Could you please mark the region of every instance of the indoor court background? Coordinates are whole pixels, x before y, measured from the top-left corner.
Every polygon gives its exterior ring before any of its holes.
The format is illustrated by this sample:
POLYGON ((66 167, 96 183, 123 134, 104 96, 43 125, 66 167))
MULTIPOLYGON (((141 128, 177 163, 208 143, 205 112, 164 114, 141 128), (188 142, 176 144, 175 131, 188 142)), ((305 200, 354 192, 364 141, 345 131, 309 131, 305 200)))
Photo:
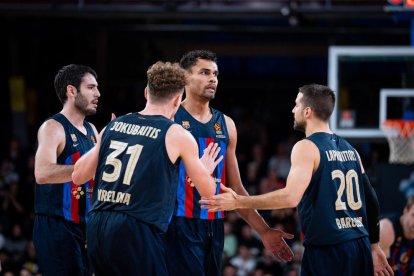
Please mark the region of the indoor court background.
MULTIPOLYGON (((0 0, 0 114, 2 121, 0 140, 0 257, 17 276, 23 267, 35 276, 35 255, 30 245, 33 214, 33 155, 36 148, 36 135, 38 127, 49 116, 59 111, 61 107, 53 88, 53 78, 61 66, 71 63, 86 64, 97 70, 100 94, 98 114, 89 118, 100 130, 110 120, 111 111, 118 115, 141 110, 146 102, 143 95, 147 67, 158 60, 177 61, 185 51, 196 49, 209 49, 217 53, 220 74, 216 98, 210 105, 233 117, 239 134, 237 152, 243 182, 250 193, 261 193, 282 187, 285 180, 291 146, 303 135, 293 131, 293 117, 291 112, 299 86, 311 83, 327 84, 337 92, 338 104, 331 124, 335 131, 347 138, 359 151, 379 197, 383 215, 400 212, 405 202, 405 195, 399 188, 402 180, 414 187, 414 164, 388 164, 389 151, 388 144, 380 129, 380 89, 414 89, 414 8, 408 6, 412 0, 358 0, 279 0, 198 0, 194 1, 176 0, 0 0), (337 74, 332 75, 332 51, 360 48, 368 53, 366 57, 352 54, 336 54, 337 74), (4 249, 5 240, 15 241, 13 250, 4 249), (384 46, 388 51, 373 56, 369 53, 384 46)), ((227 235, 236 237, 236 247, 225 256, 226 261, 238 256, 241 244, 250 248, 249 257, 257 263, 268 257, 262 251, 261 244, 239 218, 230 215, 228 221, 231 229, 227 235)), ((268 223, 296 234, 294 248, 300 259, 300 235, 294 209, 284 212, 262 212, 268 223)), ((387 116, 398 118, 407 106, 405 99, 393 99, 387 116)), ((284 275, 298 271, 298 260, 286 265, 274 264, 274 275, 284 275)))

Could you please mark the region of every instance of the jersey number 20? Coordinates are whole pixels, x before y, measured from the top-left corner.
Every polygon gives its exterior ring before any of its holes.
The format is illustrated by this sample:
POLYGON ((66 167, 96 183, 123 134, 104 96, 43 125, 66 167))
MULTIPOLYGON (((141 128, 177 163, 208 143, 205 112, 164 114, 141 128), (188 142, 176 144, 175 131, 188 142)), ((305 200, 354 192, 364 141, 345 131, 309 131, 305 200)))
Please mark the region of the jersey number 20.
POLYGON ((118 180, 120 176, 121 169, 123 165, 121 160, 116 158, 127 149, 126 154, 130 155, 125 172, 123 180, 123 184, 130 185, 131 179, 136 165, 142 151, 143 147, 142 145, 137 144, 133 146, 128 146, 128 143, 121 142, 113 140, 112 139, 109 148, 114 149, 114 151, 110 154, 107 157, 105 165, 110 165, 114 167, 113 173, 108 173, 104 172, 102 178, 105 182, 114 182, 118 180))
POLYGON ((335 203, 335 210, 347 210, 346 203, 341 199, 346 187, 346 199, 349 207, 353 210, 357 210, 362 207, 362 203, 360 193, 360 189, 358 180, 358 176, 355 170, 351 169, 345 174, 340 170, 336 170, 332 171, 331 176, 332 174, 332 180, 339 178, 339 187, 337 193, 338 197, 335 203), (356 198, 354 192, 354 185, 355 183, 356 198))

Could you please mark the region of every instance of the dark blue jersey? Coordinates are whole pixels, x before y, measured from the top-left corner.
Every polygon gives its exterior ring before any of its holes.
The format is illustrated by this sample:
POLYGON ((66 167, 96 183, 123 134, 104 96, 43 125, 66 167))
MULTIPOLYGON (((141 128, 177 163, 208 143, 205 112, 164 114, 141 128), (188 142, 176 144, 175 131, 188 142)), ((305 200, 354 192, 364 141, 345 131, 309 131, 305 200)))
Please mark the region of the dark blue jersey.
POLYGON ((393 243, 390 248, 390 255, 388 259, 389 263, 394 271, 395 276, 410 275, 414 272, 414 240, 409 240, 405 238, 402 226, 400 220, 400 216, 393 216, 389 218, 393 225, 395 238, 393 243))
MULTIPOLYGON (((87 213, 90 209, 92 200, 93 180, 90 180, 83 185, 79 186, 70 181, 62 184, 37 184, 35 190, 35 212, 38 214, 62 217, 66 220, 76 223, 83 223, 87 221, 87 213)), ((64 149, 57 159, 57 164, 70 165, 75 164, 77 160, 94 146, 96 139, 94 132, 90 124, 85 120, 83 124, 87 131, 86 135, 81 132, 74 126, 70 122, 63 114, 58 113, 48 119, 53 119, 61 124, 64 128, 66 141, 64 149)))
MULTIPOLYGON (((189 131, 193 135, 197 142, 199 147, 199 155, 201 157, 205 148, 211 143, 218 143, 221 149, 218 156, 223 155, 223 159, 217 166, 213 174, 217 184, 216 190, 216 194, 220 194, 220 183, 226 186, 226 174, 225 176, 226 162, 225 158, 228 142, 229 144, 229 136, 225 120, 224 114, 217 110, 211 108, 212 116, 211 120, 204 124, 195 119, 192 115, 187 112, 184 107, 180 106, 173 120, 189 131)), ((207 212, 207 209, 201 209, 198 201, 202 198, 194 186, 193 188, 188 181, 188 176, 182 162, 180 162, 180 171, 178 183, 177 197, 174 215, 181 217, 205 219, 215 219, 224 217, 224 212, 207 212)))
POLYGON ((178 166, 170 161, 166 148, 165 141, 166 132, 174 122, 160 115, 149 116, 136 113, 120 117, 110 122, 103 133, 99 155, 99 161, 95 178, 95 185, 92 211, 111 211, 122 212, 146 223, 156 226, 161 230, 165 232, 172 216, 177 185, 178 173, 178 166))
POLYGON ((335 244, 354 239, 368 235, 367 230, 367 226, 365 200, 360 162, 357 154, 354 148, 345 140, 335 134, 323 133, 316 133, 306 138, 314 143, 318 147, 320 154, 320 163, 318 168, 313 175, 310 183, 298 207, 300 220, 303 233, 305 237, 304 241, 304 245, 314 245, 335 244))

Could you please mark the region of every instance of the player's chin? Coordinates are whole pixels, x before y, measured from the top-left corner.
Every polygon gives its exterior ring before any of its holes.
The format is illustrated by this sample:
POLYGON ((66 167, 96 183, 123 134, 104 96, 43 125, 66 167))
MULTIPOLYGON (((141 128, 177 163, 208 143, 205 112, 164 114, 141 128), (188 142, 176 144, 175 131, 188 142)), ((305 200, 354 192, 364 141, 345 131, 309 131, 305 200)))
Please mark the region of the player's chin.
POLYGON ((97 108, 88 108, 85 113, 86 113, 87 116, 94 115, 97 113, 97 108))

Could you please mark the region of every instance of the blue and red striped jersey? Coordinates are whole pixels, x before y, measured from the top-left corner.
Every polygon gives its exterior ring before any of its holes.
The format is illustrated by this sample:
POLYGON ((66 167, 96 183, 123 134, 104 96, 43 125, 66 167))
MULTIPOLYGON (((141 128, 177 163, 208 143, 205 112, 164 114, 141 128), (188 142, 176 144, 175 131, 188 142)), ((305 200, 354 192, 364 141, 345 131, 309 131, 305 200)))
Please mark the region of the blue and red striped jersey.
MULTIPOLYGON (((87 214, 91 208, 92 200, 92 195, 94 183, 92 179, 83 185, 79 186, 70 181, 70 182, 54 184, 36 184, 35 193, 35 213, 38 214, 61 217, 68 221, 79 224, 87 222, 87 214)), ((61 123, 65 131, 66 141, 64 151, 57 157, 57 164, 68 165, 74 165, 79 158, 93 147, 96 141, 95 135, 90 123, 84 120, 84 125, 87 131, 86 135, 81 132, 75 127, 70 122, 63 114, 58 113, 49 118, 61 123)))
MULTIPOLYGON (((195 138, 199 147, 199 155, 201 157, 205 148, 211 143, 218 143, 221 149, 219 156, 223 155, 223 159, 217 166, 213 174, 217 185, 216 190, 216 194, 220 194, 220 183, 226 185, 226 152, 229 141, 229 137, 224 115, 222 112, 211 108, 212 116, 211 120, 205 124, 198 121, 181 106, 180 106, 173 120, 189 131, 195 138)), ((197 188, 191 186, 188 180, 188 176, 181 160, 177 192, 177 199, 176 201, 174 215, 182 217, 204 219, 209 220, 225 218, 224 212, 209 212, 205 209, 201 209, 198 201, 202 198, 196 189, 197 188)))

